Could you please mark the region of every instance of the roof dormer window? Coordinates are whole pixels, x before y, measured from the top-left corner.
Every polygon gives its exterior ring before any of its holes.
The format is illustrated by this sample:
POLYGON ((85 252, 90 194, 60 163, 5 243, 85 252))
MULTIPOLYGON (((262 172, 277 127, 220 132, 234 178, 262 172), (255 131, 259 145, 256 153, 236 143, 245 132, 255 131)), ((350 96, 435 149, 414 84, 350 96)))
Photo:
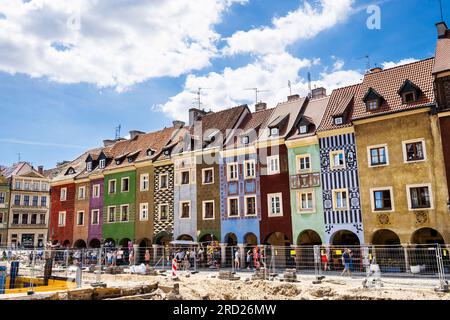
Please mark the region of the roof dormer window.
POLYGON ((147 156, 153 156, 155 153, 155 151, 151 149, 148 149, 147 152, 147 156))
POLYGON ((421 92, 421 89, 409 80, 405 80, 405 81, 398 91, 398 94, 401 96, 402 100, 402 104, 405 104, 412 103, 418 100, 419 97, 421 92))
POLYGON ((241 139, 242 144, 249 144, 249 136, 243 136, 241 139))
POLYGON ((106 161, 105 159, 101 159, 99 162, 99 167, 100 169, 104 169, 106 165, 106 161))
POLYGON ((171 153, 169 149, 168 149, 166 150, 165 150, 163 154, 166 156, 170 156, 171 153))
POLYGON ((335 117, 334 120, 334 124, 337 125, 342 125, 343 123, 343 118, 341 117, 335 117))
POLYGON ((369 100, 371 101, 367 101, 366 106, 367 104, 367 110, 372 111, 374 111, 378 109, 379 107, 379 101, 377 100, 369 100))
POLYGON ((415 92, 413 91, 409 92, 406 92, 402 94, 402 99, 404 104, 406 104, 411 103, 416 101, 415 94, 415 92))
POLYGON ((121 161, 119 160, 117 160, 115 161, 116 165, 120 165, 121 163, 121 161))
POLYGON ((128 158, 128 163, 132 163, 133 161, 133 157, 128 157, 127 160, 128 158))
POLYGON ((371 88, 369 88, 363 99, 363 100, 366 105, 366 110, 369 111, 376 111, 380 109, 384 99, 375 89, 371 88))
POLYGON ((271 128, 270 131, 270 135, 273 136, 278 136, 279 134, 279 128, 275 127, 273 128, 271 128))
POLYGON ((306 134, 308 131, 308 126, 306 125, 301 125, 299 129, 300 134, 306 134))
POLYGON ((87 162, 87 165, 86 170, 89 172, 93 171, 92 170, 92 162, 87 162))

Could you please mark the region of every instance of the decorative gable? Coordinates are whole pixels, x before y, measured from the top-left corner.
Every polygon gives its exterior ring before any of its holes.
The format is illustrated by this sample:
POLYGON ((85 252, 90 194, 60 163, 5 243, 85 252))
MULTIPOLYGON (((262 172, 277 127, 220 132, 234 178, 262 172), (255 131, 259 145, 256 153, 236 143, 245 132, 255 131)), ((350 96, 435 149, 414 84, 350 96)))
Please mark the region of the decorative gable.
POLYGON ((419 87, 414 84, 414 83, 407 79, 402 85, 398 91, 398 93, 402 98, 402 103, 405 104, 415 102, 417 101, 421 93, 421 91, 419 87))

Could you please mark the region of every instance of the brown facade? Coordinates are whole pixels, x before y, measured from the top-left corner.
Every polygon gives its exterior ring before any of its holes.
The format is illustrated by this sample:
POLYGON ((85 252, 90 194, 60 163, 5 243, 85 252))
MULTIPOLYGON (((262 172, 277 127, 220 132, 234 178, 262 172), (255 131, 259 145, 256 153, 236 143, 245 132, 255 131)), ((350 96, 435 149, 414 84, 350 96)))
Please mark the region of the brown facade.
POLYGON ((439 118, 439 122, 440 126, 442 143, 445 167, 449 193, 448 195, 450 200, 450 115, 448 116, 439 118))
POLYGON ((261 209, 262 207, 260 226, 260 238, 262 243, 277 245, 284 245, 288 243, 293 243, 292 235, 290 195, 287 147, 283 144, 271 147, 258 149, 258 153, 261 164, 261 176, 260 180, 261 196, 261 209), (282 216, 278 217, 269 217, 269 204, 268 195, 278 193, 282 193, 282 216), (267 162, 266 157, 273 156, 279 155, 280 174, 267 175, 267 162))
POLYGON ((198 238, 201 242, 203 237, 213 234, 217 239, 221 239, 221 235, 220 233, 221 227, 220 223, 221 219, 220 200, 220 178, 218 160, 218 153, 214 154, 207 154, 204 161, 202 156, 198 156, 196 160, 196 169, 197 203, 197 230, 202 231, 198 238), (214 201, 214 219, 205 219, 203 215, 203 201, 214 201), (211 167, 214 171, 214 175, 213 183, 209 184, 203 184, 203 169, 207 169, 211 167), (213 161, 209 161, 212 159, 217 159, 213 161), (212 165, 211 162, 215 162, 212 165))
POLYGON ((153 200, 154 194, 154 173, 153 166, 149 165, 144 167, 138 167, 136 170, 136 207, 137 213, 135 223, 135 232, 136 244, 142 247, 149 247, 152 243, 154 226, 153 221, 153 213, 155 209, 153 200), (147 219, 141 217, 141 204, 147 204, 147 219), (148 178, 147 188, 142 185, 142 181, 147 174, 148 178))
POLYGON ((75 188, 75 202, 73 232, 73 245, 76 247, 88 247, 88 235, 90 220, 90 182, 76 183, 75 188), (79 216, 82 211, 84 217, 81 222, 79 216), (80 188, 84 189, 84 197, 80 192, 80 188))

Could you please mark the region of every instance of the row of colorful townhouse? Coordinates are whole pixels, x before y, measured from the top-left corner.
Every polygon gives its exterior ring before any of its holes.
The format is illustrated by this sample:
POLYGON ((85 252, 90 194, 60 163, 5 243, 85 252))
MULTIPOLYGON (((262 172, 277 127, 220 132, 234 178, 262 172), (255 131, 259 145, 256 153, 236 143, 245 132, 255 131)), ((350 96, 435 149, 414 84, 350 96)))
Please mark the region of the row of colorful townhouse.
POLYGON ((256 104, 254 113, 245 105, 217 112, 189 109, 189 126, 175 120, 172 127, 150 133, 130 131, 130 139, 106 140, 103 147, 87 151, 77 159, 54 170, 51 179, 51 218, 49 237, 55 243, 80 247, 88 246, 95 247, 103 243, 125 246, 131 241, 136 246, 147 247, 153 244, 165 244, 173 240, 207 241, 216 240, 229 245, 253 245, 257 244, 290 245, 334 244, 353 245, 367 243, 386 245, 405 243, 439 243, 450 242, 450 70, 450 32, 444 23, 439 23, 437 47, 435 57, 384 70, 375 68, 366 73, 360 84, 336 89, 328 97, 324 88, 314 89, 309 97, 289 96, 287 101, 268 109, 265 103, 256 104))

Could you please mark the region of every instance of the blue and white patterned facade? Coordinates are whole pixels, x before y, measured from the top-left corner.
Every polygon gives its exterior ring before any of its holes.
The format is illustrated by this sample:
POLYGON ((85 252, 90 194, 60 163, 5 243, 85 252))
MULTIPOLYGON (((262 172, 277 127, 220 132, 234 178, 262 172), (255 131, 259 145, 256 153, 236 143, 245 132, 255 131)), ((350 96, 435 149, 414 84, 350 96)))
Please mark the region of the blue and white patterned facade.
POLYGON ((358 167, 356 154, 355 133, 349 133, 334 136, 319 138, 320 148, 321 172, 322 183, 325 235, 326 243, 331 243, 334 235, 339 231, 346 230, 353 232, 359 239, 360 243, 364 243, 364 236, 362 219, 360 195, 358 175, 358 167), (348 210, 335 210, 333 207, 333 191, 339 189, 348 189, 348 200, 349 206, 348 210), (330 152, 344 150, 345 154, 345 168, 341 169, 332 170, 330 164, 330 152))

